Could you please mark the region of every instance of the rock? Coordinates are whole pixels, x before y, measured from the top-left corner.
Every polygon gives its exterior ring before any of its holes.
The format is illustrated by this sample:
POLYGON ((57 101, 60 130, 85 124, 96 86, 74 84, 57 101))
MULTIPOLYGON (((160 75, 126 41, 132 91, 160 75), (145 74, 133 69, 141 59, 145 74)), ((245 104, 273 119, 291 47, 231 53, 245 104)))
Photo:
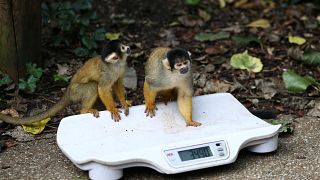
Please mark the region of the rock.
POLYGON ((215 66, 211 64, 209 64, 205 66, 205 71, 208 73, 213 72, 215 70, 215 66))
POLYGON ((124 79, 124 85, 127 89, 128 88, 135 90, 137 87, 137 76, 136 71, 133 67, 129 67, 126 72, 124 79))
POLYGON ((34 135, 33 135, 29 133, 25 132, 21 126, 16 126, 16 128, 8 131, 9 132, 3 133, 9 135, 16 139, 19 142, 25 142, 34 140, 34 135))
POLYGON ((320 117, 320 101, 316 101, 313 108, 310 110, 309 111, 307 114, 309 116, 316 117, 320 117))
POLYGON ((206 81, 206 75, 204 74, 200 74, 199 78, 198 79, 198 80, 194 83, 200 87, 204 87, 206 83, 207 79, 206 81))

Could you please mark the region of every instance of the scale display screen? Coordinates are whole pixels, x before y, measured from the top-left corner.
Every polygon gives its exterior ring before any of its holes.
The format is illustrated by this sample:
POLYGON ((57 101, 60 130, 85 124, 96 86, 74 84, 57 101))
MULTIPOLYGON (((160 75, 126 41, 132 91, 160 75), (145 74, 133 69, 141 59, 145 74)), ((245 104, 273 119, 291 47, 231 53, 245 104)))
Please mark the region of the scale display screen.
POLYGON ((204 146, 206 147, 203 147, 191 149, 180 151, 178 151, 179 156, 181 160, 181 161, 185 161, 197 159, 209 157, 214 155, 212 153, 209 146, 204 146))

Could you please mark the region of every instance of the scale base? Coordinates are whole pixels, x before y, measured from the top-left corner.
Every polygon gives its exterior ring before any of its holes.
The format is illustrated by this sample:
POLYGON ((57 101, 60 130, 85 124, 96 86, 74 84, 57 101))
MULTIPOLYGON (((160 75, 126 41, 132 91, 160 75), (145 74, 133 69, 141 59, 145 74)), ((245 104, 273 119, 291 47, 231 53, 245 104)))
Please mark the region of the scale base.
POLYGON ((60 123, 57 134, 57 144, 64 154, 78 167, 83 170, 88 171, 90 179, 98 180, 107 179, 118 179, 122 177, 124 168, 134 167, 138 166, 151 168, 161 173, 168 174, 174 174, 233 163, 236 159, 240 150, 245 148, 256 153, 268 153, 276 150, 278 145, 278 130, 281 125, 272 125, 260 119, 253 115, 238 101, 231 94, 225 93, 219 93, 215 94, 193 97, 193 119, 203 124, 198 127, 186 127, 185 122, 178 109, 176 102, 171 102, 167 105, 161 104, 157 104, 158 109, 154 118, 146 117, 144 112, 145 106, 143 105, 130 107, 130 116, 122 116, 121 122, 115 122, 111 119, 109 111, 102 111, 99 118, 95 118, 90 114, 77 115, 64 118, 60 123), (212 155, 184 161, 178 152, 189 151, 208 147, 212 151, 212 155))

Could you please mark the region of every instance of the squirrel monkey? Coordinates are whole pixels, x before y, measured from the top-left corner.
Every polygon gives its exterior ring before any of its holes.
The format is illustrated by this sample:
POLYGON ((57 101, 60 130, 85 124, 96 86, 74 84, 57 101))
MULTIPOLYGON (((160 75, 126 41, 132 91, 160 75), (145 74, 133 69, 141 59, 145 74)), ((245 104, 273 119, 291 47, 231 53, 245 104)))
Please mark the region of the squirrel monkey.
POLYGON ((146 107, 145 111, 146 115, 151 117, 155 116, 156 105, 155 104, 155 99, 158 94, 166 101, 176 98, 178 104, 179 110, 185 119, 187 126, 199 126, 202 124, 192 120, 192 107, 193 85, 193 79, 191 67, 191 62, 190 53, 183 49, 178 48, 174 49, 164 47, 160 47, 153 50, 145 66, 145 73, 146 75, 144 85, 144 95, 145 99, 146 107))
POLYGON ((124 108, 124 112, 126 116, 129 114, 129 109, 125 99, 125 90, 123 84, 123 80, 127 65, 126 59, 130 51, 129 46, 124 45, 118 40, 114 40, 104 44, 101 52, 101 56, 97 56, 90 59, 80 68, 77 71, 73 77, 66 91, 60 101, 59 101, 52 107, 46 111, 35 116, 20 118, 15 118, 4 115, 0 113, 0 120, 12 124, 28 124, 42 120, 55 115, 59 111, 71 104, 81 102, 81 108, 80 113, 92 113, 95 117, 99 117, 99 111, 92 108, 99 96, 108 111, 110 111, 112 119, 118 122, 121 118, 119 112, 113 99, 113 91, 118 98, 124 108))

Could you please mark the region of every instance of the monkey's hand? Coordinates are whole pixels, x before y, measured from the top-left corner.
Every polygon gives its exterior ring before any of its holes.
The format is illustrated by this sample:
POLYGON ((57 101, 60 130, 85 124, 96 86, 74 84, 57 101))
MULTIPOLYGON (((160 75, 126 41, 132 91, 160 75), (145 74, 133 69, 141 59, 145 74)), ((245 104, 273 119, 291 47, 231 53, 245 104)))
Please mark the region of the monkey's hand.
POLYGON ((127 103, 124 107, 124 113, 127 117, 129 114, 129 108, 127 103))
POLYGON ((154 105, 146 105, 146 109, 145 110, 146 116, 150 116, 151 118, 155 116, 155 110, 157 110, 156 106, 154 105))
POLYGON ((121 111, 116 108, 115 108, 111 110, 109 110, 111 114, 111 118, 116 122, 119 122, 121 120, 121 116, 120 115, 121 111))
POLYGON ((191 122, 187 122, 186 126, 192 126, 196 127, 201 125, 201 123, 194 121, 189 121, 191 122))

